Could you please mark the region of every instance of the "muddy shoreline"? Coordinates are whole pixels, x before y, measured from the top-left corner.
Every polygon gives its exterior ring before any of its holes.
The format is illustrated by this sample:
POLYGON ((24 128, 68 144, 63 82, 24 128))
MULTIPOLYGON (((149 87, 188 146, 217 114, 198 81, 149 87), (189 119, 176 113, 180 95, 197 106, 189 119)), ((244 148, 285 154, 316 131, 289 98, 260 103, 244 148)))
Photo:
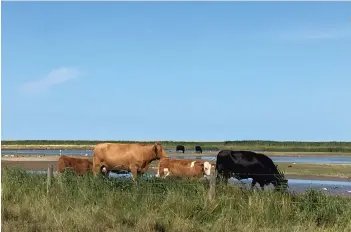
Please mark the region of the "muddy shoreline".
MULTIPOLYGON (((12 151, 19 150, 17 151, 26 150, 36 150, 40 151, 51 150, 62 150, 62 154, 64 154, 66 150, 81 150, 82 152, 93 149, 94 145, 42 145, 44 146, 38 145, 2 145, 1 150, 7 150, 12 151)), ((351 152, 317 152, 303 151, 299 152, 293 151, 256 151, 261 152, 272 157, 276 157, 299 156, 303 157, 307 156, 311 157, 332 156, 351 156, 351 152)), ((172 156, 215 156, 220 150, 206 151, 202 152, 204 153, 186 152, 184 153, 176 152, 170 148, 164 148, 167 150, 171 149, 173 151, 167 152, 172 156)), ((22 155, 30 155, 28 154, 19 154, 22 155)), ((2 152, 3 154, 7 152, 2 152)))
MULTIPOLYGON (((10 166, 16 166, 25 170, 42 171, 46 171, 49 165, 53 165, 54 171, 57 171, 57 161, 59 156, 45 156, 41 157, 20 157, 2 158, 1 163, 2 168, 10 166)), ((329 176, 323 176, 317 175, 319 176, 309 175, 299 175, 286 173, 286 177, 290 179, 318 180, 341 181, 350 181, 350 178, 339 177, 329 176)), ((148 173, 155 174, 158 163, 156 160, 149 168, 148 173)))

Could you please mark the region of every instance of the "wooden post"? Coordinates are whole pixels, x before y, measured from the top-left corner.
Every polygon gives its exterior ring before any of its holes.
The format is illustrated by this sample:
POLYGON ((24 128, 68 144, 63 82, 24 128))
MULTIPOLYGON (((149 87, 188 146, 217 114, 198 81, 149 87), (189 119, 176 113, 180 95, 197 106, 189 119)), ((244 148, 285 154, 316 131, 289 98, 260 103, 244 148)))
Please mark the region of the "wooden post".
POLYGON ((53 175, 53 165, 48 165, 47 178, 47 195, 49 192, 50 188, 53 175))
POLYGON ((209 183, 209 187, 208 198, 209 202, 213 202, 214 198, 215 198, 216 186, 216 170, 210 177, 209 183))
POLYGON ((57 172, 56 177, 59 185, 62 191, 63 187, 62 174, 63 173, 60 173, 57 169, 57 172))

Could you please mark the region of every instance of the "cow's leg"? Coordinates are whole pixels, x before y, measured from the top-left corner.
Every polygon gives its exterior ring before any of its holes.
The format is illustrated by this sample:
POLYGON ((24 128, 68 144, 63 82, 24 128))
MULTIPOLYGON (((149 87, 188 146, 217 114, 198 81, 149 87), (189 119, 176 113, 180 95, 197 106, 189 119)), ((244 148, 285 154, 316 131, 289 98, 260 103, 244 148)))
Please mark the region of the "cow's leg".
POLYGON ((143 176, 144 173, 146 173, 142 170, 138 170, 137 173, 138 178, 139 177, 143 176))
POLYGON ((133 182, 136 182, 136 180, 138 176, 138 167, 135 165, 131 165, 130 168, 130 170, 132 174, 132 178, 133 182))
POLYGON ((220 177, 220 183, 224 184, 225 185, 229 184, 228 183, 228 181, 230 177, 229 173, 224 172, 220 177))
POLYGON ((159 164, 157 172, 156 177, 163 177, 164 175, 164 168, 162 168, 159 164))
POLYGON ((228 172, 224 172, 224 180, 223 180, 225 185, 229 184, 228 183, 229 178, 230 180, 230 173, 228 172))
POLYGON ((253 179, 251 185, 251 189, 253 189, 257 182, 255 179, 253 179))
POLYGON ((222 172, 217 172, 216 181, 217 184, 221 183, 222 185, 222 183, 227 184, 229 177, 228 179, 228 174, 226 172, 220 171, 222 172))
POLYGON ((100 172, 100 160, 96 157, 94 155, 93 160, 93 172, 94 176, 97 176, 100 172))
POLYGON ((139 172, 140 175, 144 175, 143 174, 148 171, 150 164, 151 163, 147 164, 146 164, 144 168, 142 168, 139 172))
POLYGON ((163 168, 163 172, 165 173, 164 178, 164 179, 171 174, 170 173, 170 172, 168 168, 163 168))
POLYGON ((221 182, 222 178, 223 178, 222 173, 221 173, 216 170, 215 169, 216 177, 216 184, 219 184, 221 182))
POLYGON ((105 176, 103 177, 108 178, 109 176, 110 170, 107 169, 106 166, 102 166, 101 171, 101 173, 105 176))
POLYGON ((158 167, 157 172, 155 176, 156 177, 158 178, 161 177, 161 173, 163 176, 163 172, 161 172, 160 167, 158 167))
POLYGON ((259 183, 262 191, 264 190, 264 187, 265 183, 263 181, 259 183))

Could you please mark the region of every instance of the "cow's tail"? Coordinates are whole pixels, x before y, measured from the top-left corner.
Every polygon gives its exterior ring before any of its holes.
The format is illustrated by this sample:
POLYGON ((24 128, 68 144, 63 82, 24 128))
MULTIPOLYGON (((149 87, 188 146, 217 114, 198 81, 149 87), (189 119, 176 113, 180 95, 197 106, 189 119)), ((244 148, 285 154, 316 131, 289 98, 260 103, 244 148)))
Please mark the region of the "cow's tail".
POLYGON ((58 173, 62 173, 64 170, 65 166, 65 162, 64 160, 65 156, 60 156, 58 160, 58 173))

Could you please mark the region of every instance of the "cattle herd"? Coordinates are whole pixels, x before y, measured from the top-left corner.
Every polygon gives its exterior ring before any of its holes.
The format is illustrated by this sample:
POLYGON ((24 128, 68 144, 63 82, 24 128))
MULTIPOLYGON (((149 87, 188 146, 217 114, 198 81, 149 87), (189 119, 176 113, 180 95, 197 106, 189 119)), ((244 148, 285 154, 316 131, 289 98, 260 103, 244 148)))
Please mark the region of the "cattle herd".
MULTIPOLYGON (((182 145, 177 145, 176 147, 176 151, 182 151, 183 154, 185 151, 185 147, 182 145)), ((195 152, 198 153, 202 153, 202 148, 199 146, 195 146, 195 152)))
MULTIPOLYGON (((201 161, 197 160, 171 158, 167 156, 163 147, 158 141, 154 144, 148 145, 136 143, 132 144, 112 143, 100 143, 95 146, 93 150, 93 158, 71 157, 65 155, 61 155, 58 161, 58 172, 62 174, 65 169, 73 169, 77 174, 82 175, 90 171, 96 176, 102 174, 107 178, 110 172, 118 173, 131 172, 133 181, 136 181, 138 176, 147 172, 152 161, 159 160, 156 177, 159 178, 166 178, 167 176, 188 177, 197 177, 210 176, 213 172, 216 176, 216 183, 224 182, 226 184, 229 178, 233 177, 239 180, 252 178, 251 189, 258 183, 263 190, 265 185, 273 184, 277 190, 287 188, 288 182, 270 158, 264 154, 251 151, 222 150, 218 152, 216 162, 201 161)), ((184 146, 180 145, 176 149, 184 152, 184 146)), ((202 153, 201 146, 197 146, 196 150, 202 153)))

